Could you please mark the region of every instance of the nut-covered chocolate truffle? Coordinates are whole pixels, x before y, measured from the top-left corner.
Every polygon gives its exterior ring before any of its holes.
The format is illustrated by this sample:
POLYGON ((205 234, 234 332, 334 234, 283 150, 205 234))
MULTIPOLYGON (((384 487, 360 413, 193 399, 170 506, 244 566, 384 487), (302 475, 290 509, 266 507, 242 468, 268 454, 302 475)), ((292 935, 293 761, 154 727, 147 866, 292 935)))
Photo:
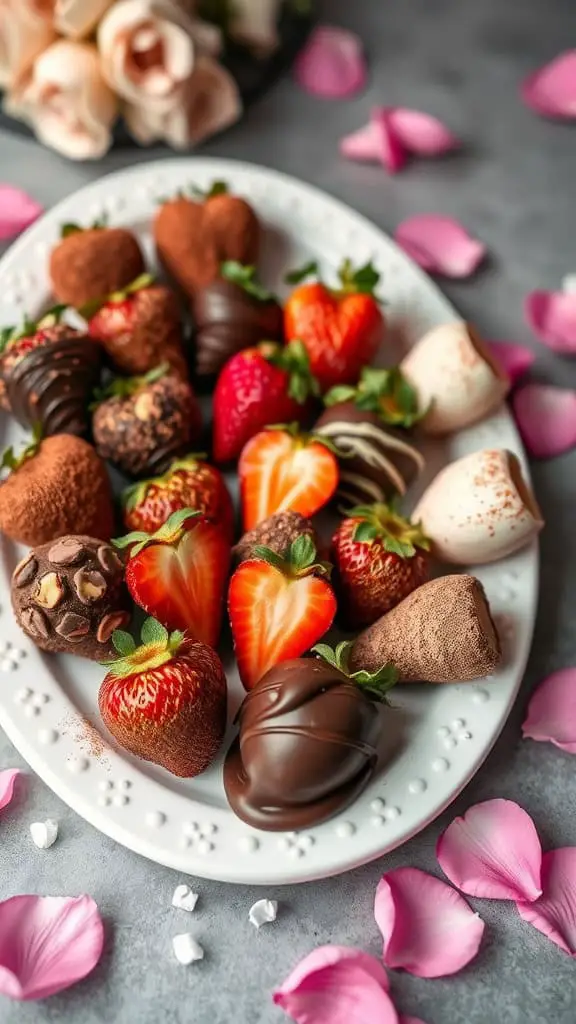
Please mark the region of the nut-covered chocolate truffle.
MULTIPOLYGON (((277 301, 262 289, 252 284, 250 275, 244 286, 236 280, 231 280, 223 277, 211 282, 196 292, 192 306, 196 327, 196 353, 195 357, 196 373, 200 376, 217 375, 227 360, 239 351, 253 346, 264 340, 277 341, 283 340, 283 312, 277 301)), ((253 268, 243 268, 248 276, 253 268)))
POLYGON ((108 459, 130 476, 137 478, 151 476, 164 472, 176 457, 189 451, 197 440, 201 429, 201 414, 195 395, 187 382, 170 374, 158 376, 153 372, 145 377, 114 381, 111 387, 112 397, 107 398, 96 407, 93 419, 93 435, 97 450, 103 459, 108 459))
POLYGON ((109 540, 114 532, 114 516, 111 487, 105 465, 91 446, 85 441, 72 435, 58 434, 30 447, 26 458, 21 463, 14 457, 12 473, 0 484, 0 530, 15 541, 31 546, 41 544, 76 531, 109 540))
POLYGON ((263 521, 251 530, 245 533, 233 549, 232 553, 235 566, 253 556, 254 547, 263 546, 280 555, 287 551, 295 540, 302 535, 309 536, 318 550, 319 545, 316 531, 311 521, 297 511, 289 510, 276 513, 263 521))
POLYGON ((121 289, 137 278, 145 269, 143 254, 134 235, 125 229, 98 227, 83 229, 68 224, 64 229, 65 235, 57 246, 52 250, 49 269, 53 293, 58 301, 77 308, 121 289))
POLYGON ((13 571, 11 592, 13 608, 17 622, 29 638, 41 649, 52 653, 65 652, 100 661, 115 656, 111 638, 114 630, 124 627, 130 620, 128 595, 124 585, 124 571, 122 562, 112 547, 101 540, 86 535, 67 535, 31 550, 13 571))

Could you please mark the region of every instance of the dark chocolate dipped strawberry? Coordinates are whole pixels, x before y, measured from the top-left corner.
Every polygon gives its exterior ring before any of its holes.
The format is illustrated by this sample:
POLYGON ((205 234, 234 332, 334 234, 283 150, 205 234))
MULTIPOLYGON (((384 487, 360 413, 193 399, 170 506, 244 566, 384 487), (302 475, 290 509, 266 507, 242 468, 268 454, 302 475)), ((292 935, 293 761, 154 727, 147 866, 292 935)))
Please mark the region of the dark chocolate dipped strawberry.
POLYGON ((198 439, 202 424, 200 409, 195 395, 188 382, 170 372, 165 363, 141 377, 115 378, 107 388, 98 395, 93 417, 93 435, 97 451, 104 459, 108 459, 129 476, 136 478, 150 477, 165 471, 174 459, 190 450, 198 439))
POLYGON ((101 348, 86 333, 75 329, 60 320, 66 307, 57 306, 36 322, 26 321, 20 329, 6 328, 0 336, 0 378, 3 404, 23 426, 30 427, 39 424, 45 436, 63 433, 84 436, 89 433, 90 421, 88 407, 92 393, 99 380, 101 363, 101 348))
POLYGON ((101 343, 111 362, 118 371, 132 375, 145 374, 162 362, 167 363, 173 372, 186 379, 188 375, 183 346, 180 304, 174 292, 164 285, 155 284, 152 275, 144 274, 121 290, 114 292, 101 302, 89 303, 78 312, 87 318, 90 336, 101 343))
POLYGON ((382 725, 378 706, 396 680, 396 671, 388 664, 375 674, 347 672, 347 655, 351 644, 340 644, 334 652, 323 644, 313 649, 322 657, 293 659, 273 667, 245 698, 238 715, 239 735, 228 752, 224 768, 224 782, 227 798, 234 813, 252 827, 272 831, 294 831, 315 825, 330 818, 354 801, 372 777, 378 761, 378 740, 382 725))
POLYGON ((263 340, 278 341, 283 340, 283 315, 281 307, 273 295, 255 281, 255 268, 232 261, 225 261, 220 268, 221 276, 197 290, 192 305, 196 328, 196 345, 195 364, 197 376, 207 377, 218 374, 229 358, 241 350, 253 347, 263 340))
POLYGON ((55 246, 50 255, 49 270, 53 293, 58 301, 78 308, 91 301, 97 300, 127 286, 145 271, 144 257, 136 237, 129 231, 123 228, 107 228, 103 222, 98 222, 85 229, 79 225, 70 223, 62 226, 60 242, 55 246))

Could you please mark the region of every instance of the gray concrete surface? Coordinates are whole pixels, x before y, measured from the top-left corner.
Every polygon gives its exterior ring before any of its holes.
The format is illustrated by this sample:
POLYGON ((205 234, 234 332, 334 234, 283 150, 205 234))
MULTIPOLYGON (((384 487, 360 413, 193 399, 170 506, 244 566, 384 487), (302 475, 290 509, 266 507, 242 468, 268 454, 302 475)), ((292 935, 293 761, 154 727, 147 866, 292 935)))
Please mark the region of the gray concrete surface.
MULTIPOLYGON (((490 246, 491 262, 473 281, 447 284, 446 291, 462 313, 478 322, 488 337, 532 343, 522 315, 523 297, 534 287, 555 287, 566 273, 576 270, 576 167, 574 126, 540 121, 518 103, 517 87, 524 74, 575 42, 576 8, 571 0, 403 0, 323 0, 324 19, 356 29, 367 41, 372 67, 369 93, 348 103, 326 103, 303 96, 288 77, 252 109, 242 123, 202 152, 260 162, 305 178, 353 205, 388 231, 409 213, 435 211, 458 216, 490 246), (393 180, 376 168, 345 164, 336 155, 339 136, 361 123, 373 102, 421 107, 443 118, 468 143, 463 155, 436 163, 418 163, 393 180)), ((550 746, 520 741, 519 727, 530 690, 548 671, 576 662, 574 611, 576 604, 576 453, 534 466, 535 486, 549 525, 542 539, 542 592, 534 645, 521 696, 501 738, 484 768, 443 818, 385 860, 331 881, 266 892, 281 901, 278 923, 256 935, 247 922, 247 910, 260 891, 197 880, 201 900, 193 925, 207 952, 204 964, 185 970, 171 958, 170 939, 177 926, 169 901, 178 876, 115 845, 67 809, 39 780, 29 775, 25 795, 3 814, 0 826, 0 899, 19 892, 94 894, 107 921, 107 951, 94 975, 65 994, 39 1004, 12 1004, 0 997, 0 1023, 13 1024, 279 1024, 284 1015, 271 1005, 270 992, 299 958, 320 942, 359 945, 377 954, 380 944, 371 909, 374 889, 383 869, 408 864, 434 871, 435 837, 452 816, 478 800, 501 795, 521 802, 535 818, 546 847, 576 844, 575 761, 550 746), (50 815, 61 821, 61 841, 48 854, 33 849, 28 838, 28 822, 50 815)), ((477 962, 455 977, 431 982, 396 973, 392 985, 399 1007, 431 1024, 573 1024, 576 1019, 576 969, 574 963, 518 917, 509 905, 485 902, 476 904, 488 926, 477 962)), ((28 142, 0 134, 0 180, 21 184, 48 206, 100 174, 162 153, 115 152, 97 166, 74 166, 28 142)), ((538 349, 537 377, 576 387, 575 366, 538 349)), ((0 766, 24 764, 6 739, 0 735, 0 766)))

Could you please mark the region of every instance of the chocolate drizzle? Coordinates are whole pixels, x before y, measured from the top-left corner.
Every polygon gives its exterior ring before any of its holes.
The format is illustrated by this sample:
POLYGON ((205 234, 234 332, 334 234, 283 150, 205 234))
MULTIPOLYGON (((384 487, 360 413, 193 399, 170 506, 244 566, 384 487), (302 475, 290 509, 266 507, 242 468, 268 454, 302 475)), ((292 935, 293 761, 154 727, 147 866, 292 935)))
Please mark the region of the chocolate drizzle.
POLYGON ((86 437, 89 431, 90 418, 88 408, 92 393, 99 380, 101 359, 99 346, 85 335, 69 335, 34 349, 18 361, 14 368, 5 373, 4 380, 11 409, 15 417, 23 426, 30 427, 39 422, 45 437, 63 433, 86 437))
POLYGON ((196 373, 201 376, 210 376, 218 373, 226 361, 233 355, 264 340, 283 340, 283 315, 281 307, 275 300, 263 301, 250 294, 240 285, 225 279, 218 279, 198 291, 193 302, 193 312, 196 324, 196 373))
POLYGON ((283 663, 269 671, 245 699, 239 711, 239 735, 228 752, 224 767, 224 784, 228 800, 234 812, 251 826, 270 831, 298 830, 329 819, 356 799, 373 774, 378 760, 377 745, 380 723, 379 705, 366 696, 362 689, 337 669, 318 659, 295 659, 283 663))

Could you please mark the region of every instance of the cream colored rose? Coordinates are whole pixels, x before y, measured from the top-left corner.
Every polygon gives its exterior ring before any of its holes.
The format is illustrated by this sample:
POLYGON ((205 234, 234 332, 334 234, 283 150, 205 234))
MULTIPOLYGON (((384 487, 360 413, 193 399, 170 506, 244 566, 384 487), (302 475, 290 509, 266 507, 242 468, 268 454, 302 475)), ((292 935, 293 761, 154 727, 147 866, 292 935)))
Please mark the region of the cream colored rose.
POLYGON ((71 159, 83 160, 100 158, 108 151, 112 140, 111 130, 118 113, 118 103, 114 94, 102 78, 97 50, 93 45, 65 40, 58 40, 45 50, 36 60, 26 76, 6 98, 5 105, 7 112, 28 122, 41 142, 71 159))
MULTIPOLYGON (((54 0, 54 23, 57 31, 66 36, 76 39, 80 39, 90 34, 106 11, 111 5, 114 0, 54 0)), ((51 3, 44 3, 45 8, 51 3)), ((42 5, 42 0, 37 1, 42 5)))
POLYGON ((267 52, 274 50, 278 45, 279 41, 278 32, 278 22, 282 0, 234 0, 232 7, 232 20, 230 28, 231 34, 240 41, 255 49, 267 52))
POLYGON ((242 103, 235 81, 226 70, 210 57, 202 56, 197 59, 194 72, 189 80, 173 98, 173 107, 165 111, 156 111, 152 107, 128 105, 124 108, 124 116, 130 132, 140 144, 147 145, 157 141, 165 141, 175 149, 187 149, 234 123, 242 112, 242 103))
POLYGON ((42 13, 40 0, 0 0, 0 88, 10 87, 29 66, 38 54, 52 42, 55 36, 50 17, 42 13))

